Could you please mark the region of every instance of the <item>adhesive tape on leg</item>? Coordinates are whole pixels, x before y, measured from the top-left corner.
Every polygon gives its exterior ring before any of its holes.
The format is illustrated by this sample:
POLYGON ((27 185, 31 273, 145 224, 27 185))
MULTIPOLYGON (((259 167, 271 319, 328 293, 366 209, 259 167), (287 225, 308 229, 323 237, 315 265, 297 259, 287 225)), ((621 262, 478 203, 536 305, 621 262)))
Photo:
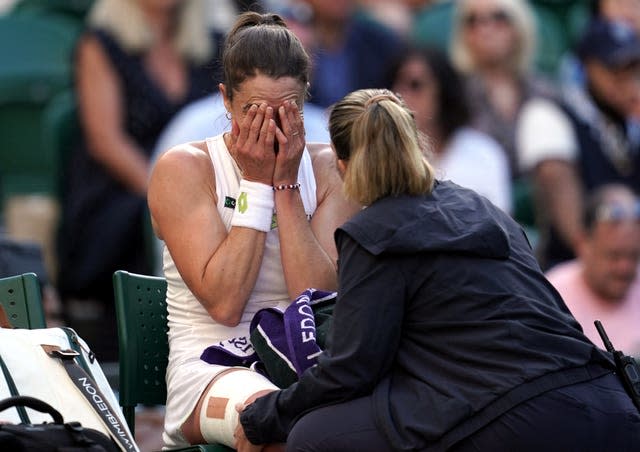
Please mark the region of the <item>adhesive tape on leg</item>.
POLYGON ((253 394, 266 389, 277 390, 278 388, 265 377, 259 373, 246 369, 240 369, 225 373, 219 377, 210 388, 204 399, 200 414, 200 428, 203 438, 209 443, 221 443, 231 447, 234 447, 234 431, 238 423, 238 414, 235 407, 237 403, 244 403, 253 394))
POLYGON ((257 182, 249 181, 242 179, 239 185, 239 189, 236 204, 231 222, 231 226, 237 226, 249 228, 265 232, 269 232, 271 228, 274 206, 274 192, 271 186, 257 182))

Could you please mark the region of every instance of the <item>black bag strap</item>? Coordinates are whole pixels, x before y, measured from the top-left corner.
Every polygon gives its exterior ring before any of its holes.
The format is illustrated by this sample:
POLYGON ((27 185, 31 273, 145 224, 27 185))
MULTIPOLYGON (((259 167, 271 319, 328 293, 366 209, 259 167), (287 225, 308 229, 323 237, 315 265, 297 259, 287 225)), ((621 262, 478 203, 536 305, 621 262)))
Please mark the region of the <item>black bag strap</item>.
POLYGON ((74 359, 80 354, 74 350, 61 350, 58 346, 42 345, 43 348, 50 357, 60 359, 71 380, 94 409, 121 450, 126 452, 136 450, 135 442, 120 419, 110 405, 107 398, 103 395, 98 386, 93 379, 74 359))
POLYGON ((64 424, 63 416, 57 410, 47 403, 39 399, 28 396, 13 396, 0 401, 0 412, 12 407, 21 407, 19 406, 30 408, 37 411, 51 415, 51 416, 56 424, 64 424))

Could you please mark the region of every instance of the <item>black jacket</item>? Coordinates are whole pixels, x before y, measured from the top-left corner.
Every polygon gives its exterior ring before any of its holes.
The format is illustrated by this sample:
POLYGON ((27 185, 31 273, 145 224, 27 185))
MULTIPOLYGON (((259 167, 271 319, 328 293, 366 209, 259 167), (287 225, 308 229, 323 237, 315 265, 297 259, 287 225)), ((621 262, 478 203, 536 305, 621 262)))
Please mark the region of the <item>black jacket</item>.
POLYGON ((449 182, 439 182, 431 195, 420 197, 391 197, 380 200, 356 215, 336 232, 339 255, 339 293, 328 344, 316 367, 309 369, 293 387, 260 398, 240 415, 247 437, 254 443, 283 441, 297 418, 311 409, 373 393, 373 408, 378 426, 397 450, 440 450, 469 435, 515 405, 549 389, 593 378, 613 370, 611 358, 588 340, 558 294, 542 274, 523 231, 509 216, 475 193, 449 182))

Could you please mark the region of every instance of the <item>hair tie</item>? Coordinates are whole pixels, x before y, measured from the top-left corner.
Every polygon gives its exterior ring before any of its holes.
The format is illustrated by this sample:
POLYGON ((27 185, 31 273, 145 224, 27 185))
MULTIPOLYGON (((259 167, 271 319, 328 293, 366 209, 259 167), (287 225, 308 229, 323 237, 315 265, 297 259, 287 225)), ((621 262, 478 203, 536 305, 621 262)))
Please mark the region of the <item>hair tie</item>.
POLYGON ((376 103, 376 104, 383 100, 389 100, 395 103, 399 103, 397 98, 391 93, 385 93, 383 94, 378 94, 373 96, 364 103, 364 108, 366 109, 373 104, 376 103))

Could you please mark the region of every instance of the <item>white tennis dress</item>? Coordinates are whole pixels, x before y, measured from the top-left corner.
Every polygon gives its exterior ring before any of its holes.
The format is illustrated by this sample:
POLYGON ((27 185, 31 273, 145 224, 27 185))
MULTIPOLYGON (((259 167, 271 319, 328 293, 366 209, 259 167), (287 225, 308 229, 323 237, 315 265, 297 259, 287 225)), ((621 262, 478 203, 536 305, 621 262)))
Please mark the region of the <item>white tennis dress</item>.
MULTIPOLYGON (((290 304, 280 258, 278 230, 273 228, 267 235, 263 260, 254 289, 249 299, 239 325, 235 327, 227 327, 214 321, 184 283, 167 248, 163 244, 163 268, 167 283, 167 297, 170 353, 166 377, 168 391, 163 439, 167 447, 177 447, 188 445, 179 428, 194 409, 200 396, 212 378, 227 367, 209 364, 199 359, 202 351, 212 344, 232 338, 248 336, 251 318, 260 308, 290 304)), ((216 179, 217 207, 224 224, 230 231, 233 208, 224 206, 226 197, 237 198, 240 179, 240 170, 228 151, 222 135, 205 140, 212 161, 216 179)), ((317 207, 315 180, 310 156, 306 148, 301 161, 298 177, 303 204, 309 219, 317 207)))

